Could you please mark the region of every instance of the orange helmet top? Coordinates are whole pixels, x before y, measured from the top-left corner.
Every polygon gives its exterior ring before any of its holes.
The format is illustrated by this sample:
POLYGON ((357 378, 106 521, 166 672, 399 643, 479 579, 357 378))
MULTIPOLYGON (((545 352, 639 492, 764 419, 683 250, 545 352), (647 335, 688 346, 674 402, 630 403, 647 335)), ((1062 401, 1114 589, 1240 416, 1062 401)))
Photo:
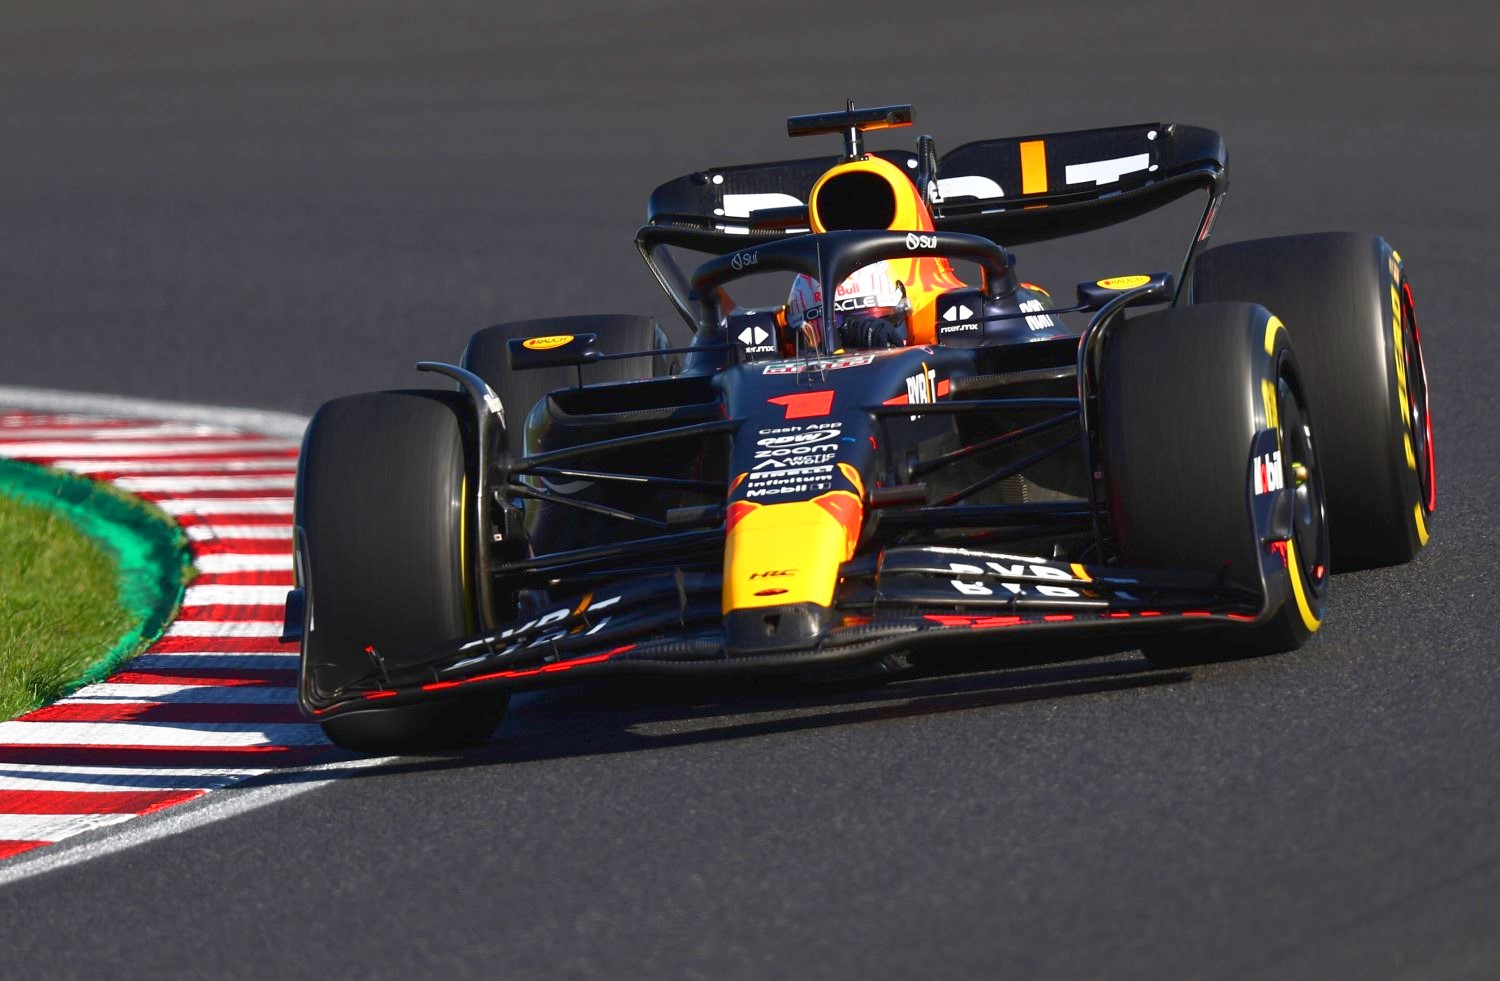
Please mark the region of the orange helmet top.
MULTIPOLYGON (((935 230, 931 214, 917 186, 899 167, 878 156, 870 155, 839 163, 823 174, 812 188, 809 204, 810 226, 814 232, 865 229, 929 232, 935 230)), ((884 274, 903 288, 910 307, 909 326, 912 345, 931 344, 936 339, 935 302, 939 294, 966 285, 957 278, 947 260, 939 257, 883 260, 884 274)))

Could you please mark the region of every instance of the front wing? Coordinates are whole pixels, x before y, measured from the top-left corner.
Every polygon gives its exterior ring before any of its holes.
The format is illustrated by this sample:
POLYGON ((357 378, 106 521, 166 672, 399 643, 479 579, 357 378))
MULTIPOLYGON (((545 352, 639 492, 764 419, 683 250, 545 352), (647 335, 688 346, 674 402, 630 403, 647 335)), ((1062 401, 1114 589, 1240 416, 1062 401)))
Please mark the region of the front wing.
POLYGON ((329 691, 319 689, 305 664, 299 693, 302 710, 314 718, 423 701, 484 689, 502 693, 629 674, 695 678, 802 672, 902 653, 919 657, 940 652, 957 638, 1029 639, 1040 633, 1077 635, 1105 629, 1166 629, 1253 626, 1272 615, 1270 597, 1225 585, 1216 576, 1200 572, 1096 567, 969 548, 910 545, 855 558, 844 565, 833 609, 836 622, 813 643, 793 650, 736 650, 725 638, 718 574, 680 570, 639 579, 614 589, 598 589, 501 629, 445 641, 422 653, 366 650, 372 670, 360 681, 329 691))

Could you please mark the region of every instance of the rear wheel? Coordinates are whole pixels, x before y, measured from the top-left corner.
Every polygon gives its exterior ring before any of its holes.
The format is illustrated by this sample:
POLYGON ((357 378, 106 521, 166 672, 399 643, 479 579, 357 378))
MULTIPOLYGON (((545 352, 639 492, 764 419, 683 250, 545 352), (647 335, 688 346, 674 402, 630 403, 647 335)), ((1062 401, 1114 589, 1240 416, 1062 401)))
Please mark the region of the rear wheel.
POLYGON ((1193 277, 1193 302, 1240 301, 1259 303, 1281 318, 1295 337, 1298 359, 1317 414, 1335 565, 1342 568, 1409 562, 1427 542, 1436 499, 1435 461, 1425 368, 1410 287, 1398 254, 1379 236, 1348 233, 1325 233, 1246 241, 1211 249, 1197 260, 1193 277))
POLYGON ((1101 437, 1113 532, 1121 561, 1127 565, 1202 569, 1221 573, 1227 584, 1268 594, 1275 607, 1269 621, 1252 628, 1213 629, 1152 637, 1142 647, 1154 662, 1173 665, 1298 648, 1320 627, 1327 595, 1329 544, 1319 459, 1304 386, 1285 328, 1261 306, 1219 303, 1173 309, 1137 317, 1116 326, 1107 339, 1100 376, 1101 437), (1273 495, 1289 493, 1290 536, 1285 542, 1261 542, 1253 508, 1271 508, 1273 495))
MULTIPOLYGON (((324 404, 309 424, 299 468, 296 507, 300 567, 308 605, 301 661, 302 686, 329 693, 379 670, 367 647, 383 657, 388 669, 437 642, 473 631, 473 593, 466 566, 469 508, 466 422, 469 410, 462 394, 432 391, 395 391, 354 395, 324 404)), ((363 752, 396 752, 441 748, 483 741, 502 719, 506 698, 482 694, 402 707, 363 709, 323 721, 324 733, 338 745, 363 752)))

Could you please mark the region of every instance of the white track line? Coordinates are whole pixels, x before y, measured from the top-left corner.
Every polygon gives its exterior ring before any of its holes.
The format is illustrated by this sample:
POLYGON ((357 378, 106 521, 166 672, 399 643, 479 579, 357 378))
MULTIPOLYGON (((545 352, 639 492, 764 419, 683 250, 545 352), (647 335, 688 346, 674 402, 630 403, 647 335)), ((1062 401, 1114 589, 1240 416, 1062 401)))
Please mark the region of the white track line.
POLYGON ((193 562, 199 572, 206 575, 264 571, 290 571, 293 567, 292 555, 288 554, 251 554, 218 553, 197 556, 193 562))
POLYGON ((19 776, 31 774, 60 774, 81 779, 95 776, 104 777, 118 775, 149 775, 194 778, 206 778, 218 776, 242 777, 264 771, 264 767, 174 767, 169 771, 147 766, 123 766, 95 764, 5 763, 0 765, 0 774, 19 776))
POLYGON ((132 813, 68 815, 48 814, 5 814, 0 814, 0 840, 30 841, 36 840, 53 842, 85 832, 135 819, 137 815, 132 813))
POLYGON ((35 722, 13 721, 0 724, 0 741, 10 744, 42 745, 155 746, 210 748, 257 746, 299 746, 324 744, 325 740, 316 724, 233 722, 175 723, 140 722, 35 722))
POLYGON ((297 448, 298 444, 282 440, 245 440, 241 439, 161 442, 101 441, 97 442, 75 441, 0 442, 0 455, 23 459, 53 459, 65 457, 89 457, 97 459, 130 458, 141 456, 160 457, 200 456, 287 450, 297 448))
POLYGON ((258 778, 249 786, 231 786, 187 803, 138 818, 124 827, 27 852, 0 864, 0 887, 41 874, 133 848, 277 803, 298 795, 327 787, 347 774, 392 763, 397 758, 374 758, 342 761, 299 768, 285 768, 258 778))
POLYGON ((225 516, 251 514, 285 514, 289 516, 293 513, 293 499, 288 496, 279 498, 208 499, 198 498, 167 499, 154 502, 161 510, 174 517, 191 514, 213 516, 225 516))
POLYGON ((44 772, 34 776, 7 774, 8 766, 0 769, 0 791, 47 791, 76 792, 205 790, 216 789, 245 778, 244 770, 226 774, 192 776, 155 770, 138 773, 112 772, 73 775, 65 778, 59 775, 60 767, 47 767, 44 772))
POLYGON ((263 637, 274 638, 280 636, 284 624, 278 621, 259 621, 237 622, 211 621, 186 621, 178 620, 170 625, 164 636, 169 637, 219 638, 228 637, 263 637))
POLYGON ((273 436, 300 439, 308 421, 306 417, 283 412, 193 404, 161 400, 0 385, 0 405, 15 409, 55 413, 88 413, 98 417, 97 421, 108 418, 145 419, 201 423, 247 429, 273 436))
MULTIPOLYGON (((123 683, 101 682, 53 704, 59 705, 149 702, 156 704, 293 704, 296 700, 296 688, 288 686, 258 685, 226 685, 163 683, 123 683)), ((0 723, 4 725, 34 723, 0 723)))
POLYGON ((189 526, 184 529, 190 541, 219 541, 241 539, 269 540, 274 539, 290 539, 292 535, 292 525, 248 525, 210 524, 189 526))
POLYGON ((190 586, 186 589, 182 602, 183 607, 218 605, 279 605, 285 602, 289 587, 282 585, 204 585, 200 586, 190 586))

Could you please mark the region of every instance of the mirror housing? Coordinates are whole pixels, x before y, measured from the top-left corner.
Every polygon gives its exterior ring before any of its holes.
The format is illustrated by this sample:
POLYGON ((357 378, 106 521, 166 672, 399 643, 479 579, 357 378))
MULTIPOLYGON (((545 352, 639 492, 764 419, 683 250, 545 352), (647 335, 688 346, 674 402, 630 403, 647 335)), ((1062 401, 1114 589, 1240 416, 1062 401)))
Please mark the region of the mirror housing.
POLYGON ((1170 272, 1112 277, 1078 284, 1076 289, 1079 307, 1084 310, 1097 310, 1123 293, 1149 287, 1139 299, 1131 302, 1130 306, 1170 301, 1174 278, 1170 272))
POLYGON ((598 335, 593 333, 547 335, 529 338, 516 338, 508 341, 507 348, 509 367, 513 370, 527 370, 551 367, 583 365, 600 360, 603 356, 597 348, 598 335))

